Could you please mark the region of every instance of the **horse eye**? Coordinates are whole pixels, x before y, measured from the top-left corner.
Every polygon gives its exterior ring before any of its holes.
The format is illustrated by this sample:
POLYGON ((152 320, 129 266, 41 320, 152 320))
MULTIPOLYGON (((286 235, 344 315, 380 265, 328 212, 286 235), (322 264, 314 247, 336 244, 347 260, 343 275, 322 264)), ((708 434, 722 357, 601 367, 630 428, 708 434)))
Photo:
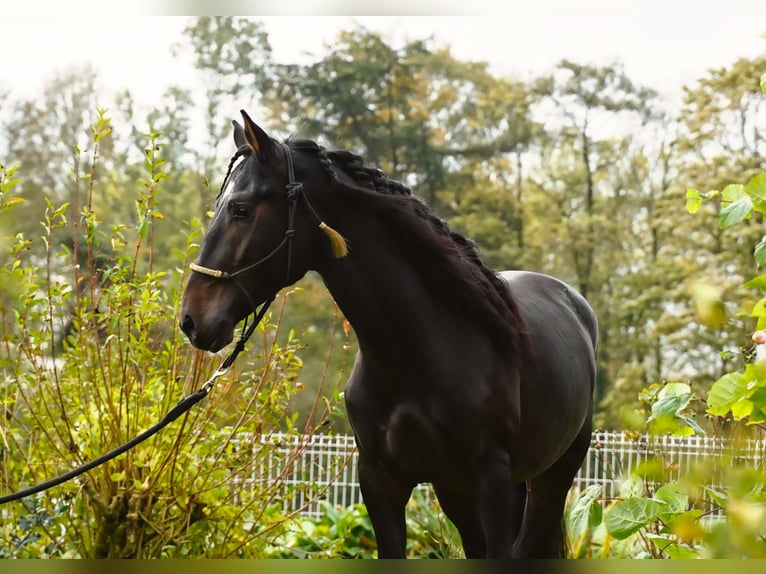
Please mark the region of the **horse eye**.
POLYGON ((249 217, 252 211, 252 206, 247 204, 235 204, 232 209, 232 213, 233 217, 241 219, 249 217))

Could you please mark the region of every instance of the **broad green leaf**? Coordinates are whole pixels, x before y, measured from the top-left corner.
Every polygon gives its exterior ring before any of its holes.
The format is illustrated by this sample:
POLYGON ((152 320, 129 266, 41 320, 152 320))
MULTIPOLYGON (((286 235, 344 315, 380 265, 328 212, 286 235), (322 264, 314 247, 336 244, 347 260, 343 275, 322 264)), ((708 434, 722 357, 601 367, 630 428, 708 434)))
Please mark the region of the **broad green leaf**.
POLYGON ((730 409, 735 420, 740 420, 746 417, 750 416, 753 410, 753 402, 746 398, 742 397, 734 403, 730 409))
POLYGON ((694 434, 702 435, 706 434, 705 432, 694 419, 689 416, 683 415, 677 415, 677 418, 687 426, 675 435, 678 436, 688 436, 694 434), (688 427, 688 431, 686 430, 688 427))
POLYGON ((113 482, 118 482, 124 480, 126 476, 124 472, 115 472, 117 473, 113 473, 110 477, 113 482))
POLYGON ((766 213, 766 172, 752 177, 743 190, 750 197, 753 203, 754 209, 762 213, 766 213))
POLYGON ((756 302, 751 311, 750 316, 759 318, 766 317, 766 297, 765 297, 756 302))
POLYGON ((760 266, 766 265, 766 235, 761 240, 756 246, 754 250, 754 258, 757 265, 760 266))
POLYGON ((762 91, 766 96, 766 73, 765 73, 761 76, 760 81, 760 86, 762 91))
POLYGON ((651 431, 660 434, 670 433, 675 436, 687 436, 695 433, 704 434, 703 430, 690 418, 682 415, 681 411, 687 407, 692 396, 691 389, 687 383, 670 383, 664 386, 657 396, 657 400, 652 406, 652 414, 648 421, 651 431))
POLYGON ((753 207, 753 202, 749 196, 744 196, 739 199, 727 205, 721 209, 719 220, 719 227, 722 229, 727 229, 749 217, 753 207))
POLYGON ((760 386, 754 390, 749 399, 753 406, 751 414, 749 415, 748 424, 763 424, 766 420, 766 387, 760 386))
POLYGON ((700 558, 699 554, 694 550, 685 546, 677 544, 672 544, 665 549, 666 553, 670 559, 695 559, 700 558))
POLYGON ((601 495, 603 488, 600 484, 588 486, 580 496, 570 514, 569 521, 572 532, 575 537, 579 537, 583 532, 600 524, 601 518, 601 505, 594 501, 601 495), (598 510, 594 512, 594 502, 598 510))
POLYGON ((703 202, 703 198, 699 191, 695 189, 691 188, 687 188, 686 195, 686 208, 689 213, 693 214, 697 212, 701 206, 703 202))
POLYGON ((729 184, 722 190, 721 195, 721 201, 725 204, 733 203, 747 196, 745 190, 745 186, 741 184, 729 184))
POLYGON ((692 559, 699 558, 697 552, 684 545, 680 545, 673 539, 665 536, 652 534, 647 534, 646 536, 659 551, 663 552, 671 559, 692 559))
POLYGON ((658 399, 652 406, 652 417, 673 416, 681 409, 688 405, 691 395, 691 390, 689 385, 685 383, 669 383, 658 393, 658 399))
POLYGON ((636 464, 632 471, 632 474, 646 481, 662 481, 665 475, 665 468, 664 463, 659 457, 647 457, 647 459, 636 464))
POLYGON ((722 327, 726 319, 726 312, 723 303, 723 291, 721 285, 708 281, 694 281, 688 289, 694 305, 697 319, 703 324, 712 328, 718 328, 722 327))
POLYGON ((713 489, 712 487, 704 487, 704 490, 707 496, 711 499, 717 504, 721 506, 725 506, 729 499, 729 495, 725 492, 713 489))
POLYGON ((722 416, 728 413, 731 408, 747 390, 747 384, 742 372, 735 372, 726 374, 713 384, 708 394, 707 401, 708 405, 707 412, 714 415, 722 416))
POLYGON ((663 509, 663 513, 676 513, 686 511, 689 501, 689 496, 679 484, 675 483, 670 483, 659 488, 654 494, 654 498, 665 503, 666 507, 663 509))
POLYGON ((750 280, 743 284, 743 288, 755 288, 766 292, 766 274, 762 274, 750 280))
POLYGON ((702 197, 697 190, 692 188, 688 188, 686 192, 686 208, 689 213, 693 214, 697 212, 701 206, 703 201, 702 197))
POLYGON ((621 501, 610 508, 605 517, 605 524, 608 532, 616 539, 623 540, 634 534, 655 520, 665 506, 664 502, 643 498, 633 497, 621 501))
POLYGON ((747 388, 751 389, 756 386, 766 386, 766 363, 763 361, 757 361, 759 362, 746 364, 744 374, 744 382, 748 383, 747 388))
POLYGON ((627 478, 620 483, 618 494, 620 498, 625 498, 642 497, 645 490, 645 485, 644 481, 641 477, 631 473, 627 478))

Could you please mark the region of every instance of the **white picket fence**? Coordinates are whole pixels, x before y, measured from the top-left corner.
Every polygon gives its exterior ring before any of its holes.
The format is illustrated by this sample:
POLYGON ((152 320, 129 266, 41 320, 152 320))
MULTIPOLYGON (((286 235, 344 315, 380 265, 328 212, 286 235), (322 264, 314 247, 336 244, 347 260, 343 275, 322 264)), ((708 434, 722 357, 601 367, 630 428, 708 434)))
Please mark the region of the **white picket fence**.
MULTIPOLYGON (((680 479, 698 465, 704 463, 713 470, 713 481, 706 486, 715 489, 721 488, 715 479, 715 474, 732 465, 748 465, 761 469, 766 452, 766 441, 753 439, 733 440, 702 436, 682 437, 641 435, 634 438, 620 432, 595 432, 585 460, 574 481, 573 488, 583 489, 592 484, 602 484, 604 497, 619 497, 620 486, 634 470, 649 469, 649 464, 658 465, 665 481, 680 479)), ((279 478, 286 487, 282 501, 284 512, 299 511, 309 516, 319 516, 322 512, 321 501, 326 501, 335 506, 347 507, 362 502, 357 475, 357 453, 353 437, 349 435, 311 435, 271 434, 261 436, 260 441, 250 442, 250 448, 257 449, 268 443, 272 448, 263 449, 248 472, 239 475, 238 479, 253 487, 258 483, 272 483, 279 478)), ((417 487, 428 500, 432 496, 430 486, 425 484, 417 487)))

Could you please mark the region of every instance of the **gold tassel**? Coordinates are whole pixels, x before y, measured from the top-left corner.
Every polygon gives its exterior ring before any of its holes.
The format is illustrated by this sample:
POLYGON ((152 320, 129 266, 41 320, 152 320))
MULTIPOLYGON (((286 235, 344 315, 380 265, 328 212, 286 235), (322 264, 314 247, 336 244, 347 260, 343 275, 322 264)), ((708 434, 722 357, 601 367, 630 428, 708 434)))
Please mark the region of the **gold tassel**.
POLYGON ((331 244, 333 255, 337 258, 342 258, 348 254, 348 246, 344 237, 334 229, 322 221, 319 225, 319 227, 327 236, 331 244))

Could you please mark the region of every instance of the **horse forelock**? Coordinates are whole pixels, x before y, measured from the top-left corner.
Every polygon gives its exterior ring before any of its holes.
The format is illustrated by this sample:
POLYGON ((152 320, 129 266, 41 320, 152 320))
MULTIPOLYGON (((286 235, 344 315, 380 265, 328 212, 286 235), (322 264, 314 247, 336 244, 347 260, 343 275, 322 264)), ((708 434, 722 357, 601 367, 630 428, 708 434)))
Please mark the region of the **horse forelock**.
POLYGON ((434 290, 459 301, 464 312, 485 326, 499 346, 507 350, 508 340, 518 357, 530 353, 531 345, 524 320, 506 282, 483 262, 478 246, 471 239, 451 229, 445 220, 437 216, 424 201, 412 194, 410 188, 386 175, 382 170, 366 165, 361 155, 345 150, 327 150, 311 140, 287 140, 291 148, 310 153, 318 159, 322 168, 336 185, 367 193, 353 193, 348 196, 372 198, 370 191, 381 199, 375 201, 399 228, 395 236, 406 243, 408 257, 415 257, 421 253, 418 263, 425 277, 434 282, 434 290), (356 187, 347 186, 339 179, 335 170, 341 171, 353 181, 356 187))
POLYGON ((220 200, 227 190, 229 182, 231 178, 237 170, 238 167, 241 167, 243 162, 237 163, 238 160, 244 157, 251 157, 255 151, 248 145, 244 145, 239 148, 231 158, 228 165, 226 173, 223 180, 218 194, 216 198, 216 203, 220 200))

